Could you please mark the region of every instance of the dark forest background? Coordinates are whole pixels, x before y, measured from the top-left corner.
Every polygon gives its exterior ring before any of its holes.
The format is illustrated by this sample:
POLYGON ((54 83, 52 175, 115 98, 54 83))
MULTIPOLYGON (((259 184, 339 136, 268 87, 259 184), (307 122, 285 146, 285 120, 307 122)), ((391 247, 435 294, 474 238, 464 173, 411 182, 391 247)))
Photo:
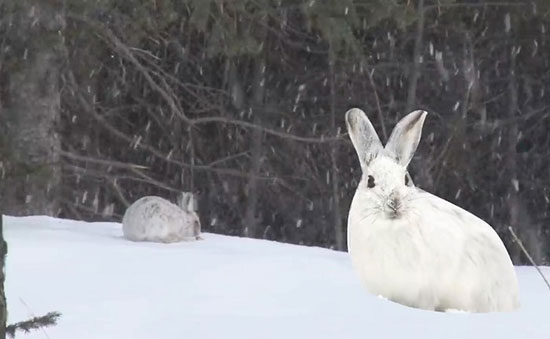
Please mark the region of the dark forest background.
POLYGON ((0 0, 0 202, 5 215, 43 214, 85 220, 120 220, 127 206, 143 195, 157 195, 173 200, 179 190, 196 192, 204 231, 344 249, 347 212, 361 171, 345 131, 344 114, 351 106, 364 109, 384 140, 397 120, 413 109, 422 108, 429 112, 419 150, 410 167, 415 184, 475 213, 497 228, 516 264, 527 262, 506 229, 512 224, 537 263, 549 264, 550 140, 549 89, 550 73, 550 1, 415 0, 122 0, 0 0))

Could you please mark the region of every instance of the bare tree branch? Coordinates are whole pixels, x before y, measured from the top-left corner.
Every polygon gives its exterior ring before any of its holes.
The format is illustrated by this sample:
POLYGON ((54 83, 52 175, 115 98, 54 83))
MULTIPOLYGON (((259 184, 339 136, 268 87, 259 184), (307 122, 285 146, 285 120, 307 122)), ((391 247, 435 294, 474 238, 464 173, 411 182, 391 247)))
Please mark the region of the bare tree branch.
POLYGON ((62 150, 60 153, 63 156, 73 160, 88 162, 104 165, 116 168, 133 169, 148 169, 148 166, 139 165, 130 163, 121 162, 116 160, 95 158, 90 156, 80 155, 75 153, 62 150))
POLYGON ((323 136, 319 138, 302 137, 282 132, 280 132, 267 128, 260 126, 254 124, 249 122, 222 117, 205 117, 203 118, 197 118, 192 120, 192 124, 198 124, 216 122, 230 124, 248 128, 260 130, 268 134, 274 135, 282 138, 306 143, 329 143, 337 141, 344 141, 344 139, 341 135, 337 137, 323 136))
POLYGON ((73 13, 67 13, 67 17, 84 23, 101 33, 101 36, 105 37, 107 40, 119 54, 133 64, 136 68, 143 76, 151 87, 163 98, 174 113, 186 122, 190 123, 189 119, 178 105, 173 95, 167 92, 171 90, 166 86, 162 87, 156 82, 154 81, 149 72, 139 61, 134 55, 127 45, 120 41, 110 29, 84 16, 73 13))

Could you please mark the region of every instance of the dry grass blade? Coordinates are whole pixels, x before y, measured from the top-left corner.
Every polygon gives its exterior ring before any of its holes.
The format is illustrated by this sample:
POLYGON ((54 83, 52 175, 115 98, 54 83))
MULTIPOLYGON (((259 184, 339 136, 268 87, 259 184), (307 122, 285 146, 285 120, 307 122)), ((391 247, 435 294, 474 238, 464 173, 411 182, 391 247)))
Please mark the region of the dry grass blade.
POLYGON ((549 289, 550 289, 550 284, 534 260, 528 252, 519 238, 511 226, 508 227, 508 228, 511 234, 514 239, 518 244, 523 252, 534 267, 535 267, 549 289))

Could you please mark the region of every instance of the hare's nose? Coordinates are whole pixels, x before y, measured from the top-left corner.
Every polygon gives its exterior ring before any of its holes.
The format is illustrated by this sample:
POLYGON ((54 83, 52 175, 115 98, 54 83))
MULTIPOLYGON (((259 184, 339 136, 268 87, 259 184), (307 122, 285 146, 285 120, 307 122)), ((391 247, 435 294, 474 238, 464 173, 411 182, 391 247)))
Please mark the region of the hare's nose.
POLYGON ((386 201, 386 213, 389 218, 392 219, 398 218, 401 214, 401 211, 402 207, 400 198, 396 195, 393 195, 388 197, 386 201))
POLYGON ((388 200, 388 206, 393 209, 397 209, 399 207, 400 203, 398 199, 397 198, 393 198, 388 200))
POLYGON ((401 207, 401 200, 398 193, 395 191, 393 191, 389 196, 387 202, 388 207, 393 210, 396 211, 401 207))

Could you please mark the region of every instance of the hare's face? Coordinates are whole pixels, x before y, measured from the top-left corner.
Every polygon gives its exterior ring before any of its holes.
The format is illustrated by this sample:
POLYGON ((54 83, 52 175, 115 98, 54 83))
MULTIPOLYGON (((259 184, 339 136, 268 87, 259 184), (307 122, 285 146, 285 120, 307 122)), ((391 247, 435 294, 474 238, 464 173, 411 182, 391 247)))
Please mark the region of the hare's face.
POLYGON ((416 191, 414 187, 410 187, 406 177, 406 169, 413 156, 421 137, 421 130, 427 113, 423 111, 415 111, 402 118, 395 127, 384 148, 368 117, 360 109, 351 109, 346 114, 346 120, 347 128, 359 159, 363 174, 362 179, 357 191, 356 195, 361 202, 357 206, 379 216, 379 213, 388 218, 394 219, 402 216, 407 210, 416 191))
POLYGON ((382 216, 390 219, 394 219, 402 216, 407 210, 407 203, 415 191, 413 187, 408 186, 409 184, 406 174, 406 168, 399 164, 390 157, 384 155, 380 155, 373 159, 363 174, 358 190, 358 192, 367 203, 365 208, 371 208, 382 216))

